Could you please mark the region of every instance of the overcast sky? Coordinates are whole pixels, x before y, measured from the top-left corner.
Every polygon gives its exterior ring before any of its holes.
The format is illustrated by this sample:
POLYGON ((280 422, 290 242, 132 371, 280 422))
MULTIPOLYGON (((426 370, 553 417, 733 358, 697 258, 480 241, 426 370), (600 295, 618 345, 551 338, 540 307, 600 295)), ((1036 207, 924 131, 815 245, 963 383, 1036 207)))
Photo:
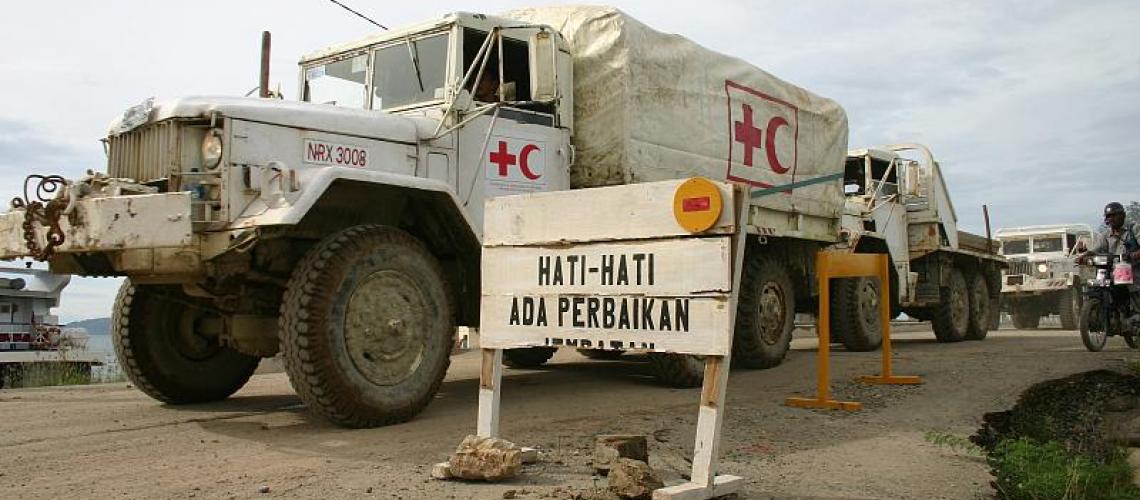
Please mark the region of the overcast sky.
MULTIPOLYGON (((1140 1, 1111 1, 730 1, 672 2, 657 0, 613 3, 658 30, 680 34, 713 49, 742 58, 782 78, 839 102, 848 111, 851 147, 906 141, 929 144, 942 165, 963 229, 982 233, 981 204, 990 204, 994 226, 1096 221, 1105 201, 1140 199, 1137 190, 1140 120, 1140 1)), ((108 2, 54 1, 7 3, 0 23, 0 193, 6 200, 18 193, 23 176, 31 172, 78 176, 86 169, 105 169, 100 140, 111 120, 146 97, 212 94, 241 95, 256 85, 261 30, 273 31, 272 78, 291 99, 296 97, 297 59, 311 50, 374 33, 378 29, 325 0, 229 1, 197 0, 193 2, 118 1, 108 2)), ((459 10, 494 13, 521 6, 543 5, 524 1, 430 2, 343 1, 391 28, 459 10)), ((61 315, 66 321, 109 315, 117 280, 76 279, 65 294, 61 315)))

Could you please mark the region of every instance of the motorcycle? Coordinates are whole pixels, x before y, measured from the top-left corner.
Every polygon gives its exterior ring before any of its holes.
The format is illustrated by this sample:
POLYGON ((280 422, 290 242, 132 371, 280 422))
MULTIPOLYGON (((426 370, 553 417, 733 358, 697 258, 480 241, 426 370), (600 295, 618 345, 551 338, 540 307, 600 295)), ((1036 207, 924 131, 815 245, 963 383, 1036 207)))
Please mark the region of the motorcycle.
POLYGON ((1088 280, 1084 291, 1085 298, 1079 315, 1079 328, 1084 345, 1089 351, 1098 352, 1102 350, 1111 336, 1122 336, 1129 347, 1135 349, 1140 347, 1140 328, 1131 321, 1133 314, 1130 288, 1133 283, 1131 264, 1124 262, 1120 255, 1106 254, 1098 254, 1087 257, 1096 271, 1096 277, 1088 280))

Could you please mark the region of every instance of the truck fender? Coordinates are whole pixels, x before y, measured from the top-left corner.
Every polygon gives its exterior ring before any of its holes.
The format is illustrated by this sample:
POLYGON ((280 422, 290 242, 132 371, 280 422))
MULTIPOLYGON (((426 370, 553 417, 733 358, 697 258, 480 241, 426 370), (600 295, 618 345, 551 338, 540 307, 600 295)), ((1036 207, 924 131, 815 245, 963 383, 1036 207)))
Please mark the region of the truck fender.
POLYGON ((336 181, 344 181, 400 188, 431 193, 448 200, 462 219, 476 241, 481 241, 481 228, 477 227, 463 208, 463 204, 451 186, 443 181, 386 172, 340 167, 326 167, 316 172, 313 176, 306 178, 297 191, 282 193, 279 199, 267 201, 261 197, 254 200, 234 221, 231 228, 238 229, 278 225, 294 225, 300 222, 336 181))

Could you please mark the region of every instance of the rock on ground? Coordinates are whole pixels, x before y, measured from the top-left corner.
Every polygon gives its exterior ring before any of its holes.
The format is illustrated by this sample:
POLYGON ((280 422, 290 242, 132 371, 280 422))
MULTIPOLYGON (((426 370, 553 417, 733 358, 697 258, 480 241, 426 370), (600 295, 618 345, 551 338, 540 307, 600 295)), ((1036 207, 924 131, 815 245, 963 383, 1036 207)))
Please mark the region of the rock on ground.
POLYGON ((647 437, 643 435, 598 435, 595 439, 595 446, 593 458, 593 466, 596 472, 602 475, 607 475, 616 461, 620 458, 626 458, 648 462, 648 452, 647 437))
POLYGON ((510 478, 516 475, 522 466, 521 449, 512 442, 496 438, 491 438, 468 435, 459 446, 449 460, 449 471, 451 476, 462 479, 492 481, 499 481, 510 478))
POLYGON ((663 482, 658 478, 646 462, 627 458, 618 458, 609 474, 609 489, 622 498, 641 500, 647 500, 651 499, 653 491, 664 486, 663 482))

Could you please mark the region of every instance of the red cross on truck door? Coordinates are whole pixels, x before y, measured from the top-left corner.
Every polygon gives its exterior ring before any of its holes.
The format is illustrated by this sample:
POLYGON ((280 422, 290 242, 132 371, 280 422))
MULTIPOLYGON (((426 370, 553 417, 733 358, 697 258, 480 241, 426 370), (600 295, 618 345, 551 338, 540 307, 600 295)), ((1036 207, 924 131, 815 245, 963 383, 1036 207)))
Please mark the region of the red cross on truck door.
POLYGON ((754 89, 727 80, 725 85, 728 108, 728 152, 727 179, 762 187, 769 187, 794 182, 798 152, 798 109, 791 104, 754 89))
POLYGON ((533 192, 543 190, 547 184, 543 176, 546 168, 545 146, 543 142, 492 135, 486 147, 487 152, 484 157, 485 177, 487 185, 487 194, 492 196, 533 192))

